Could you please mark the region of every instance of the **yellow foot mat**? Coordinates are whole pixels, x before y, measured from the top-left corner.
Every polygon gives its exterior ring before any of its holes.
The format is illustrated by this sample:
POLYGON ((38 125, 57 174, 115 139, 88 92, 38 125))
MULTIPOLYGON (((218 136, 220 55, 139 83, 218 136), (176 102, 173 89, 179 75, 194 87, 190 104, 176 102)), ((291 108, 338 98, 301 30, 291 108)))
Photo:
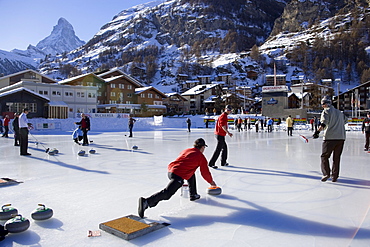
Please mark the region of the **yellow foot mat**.
POLYGON ((124 217, 113 220, 100 224, 99 227, 100 229, 126 240, 130 240, 146 234, 170 225, 171 224, 165 223, 159 223, 155 222, 148 224, 141 222, 142 219, 140 217, 133 215, 129 215, 124 217))

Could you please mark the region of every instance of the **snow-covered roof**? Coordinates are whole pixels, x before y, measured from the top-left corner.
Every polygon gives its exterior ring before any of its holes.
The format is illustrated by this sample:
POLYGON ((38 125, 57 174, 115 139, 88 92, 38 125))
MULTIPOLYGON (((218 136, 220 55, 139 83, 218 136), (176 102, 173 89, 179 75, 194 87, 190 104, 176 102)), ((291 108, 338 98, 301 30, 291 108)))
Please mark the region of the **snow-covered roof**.
POLYGON ((291 95, 295 95, 298 96, 296 97, 300 99, 304 98, 310 94, 307 92, 302 93, 304 94, 297 92, 299 93, 290 92, 289 94, 288 92, 288 97, 290 97, 291 95))
POLYGON ((183 96, 192 95, 196 95, 204 93, 204 92, 209 90, 219 85, 217 84, 207 84, 203 85, 198 85, 190 89, 183 93, 182 94, 183 96))
POLYGON ((64 101, 51 101, 47 104, 49 104, 49 106, 55 106, 68 107, 68 103, 67 105, 64 101))
POLYGON ((73 77, 66 79, 63 80, 58 82, 60 84, 64 84, 75 80, 78 79, 89 76, 90 75, 91 75, 96 78, 102 81, 103 81, 105 80, 101 78, 93 73, 87 73, 89 74, 84 74, 73 77))
POLYGON ((109 83, 110 82, 123 77, 123 75, 118 75, 120 76, 116 76, 108 78, 101 78, 105 80, 105 82, 109 83))
POLYGON ((115 68, 103 73, 98 75, 98 77, 100 77, 106 81, 107 83, 108 81, 106 80, 109 80, 113 78, 117 79, 118 78, 123 77, 128 80, 141 87, 143 86, 143 84, 139 82, 139 81, 125 73, 121 70, 117 68, 115 68), (122 75, 121 76, 109 78, 104 79, 103 77, 112 73, 114 72, 118 72, 122 75))
POLYGON ((165 94, 154 87, 152 86, 146 86, 148 87, 135 88, 135 94, 139 94, 144 92, 145 91, 149 90, 153 90, 160 94, 164 97, 168 97, 165 94))
POLYGON ((180 93, 176 92, 172 92, 170 93, 166 93, 164 94, 168 97, 175 96, 177 96, 181 98, 186 101, 187 101, 187 99, 183 97, 180 93))
POLYGON ((18 92, 25 91, 30 93, 34 95, 44 99, 48 101, 50 101, 50 99, 44 96, 24 87, 20 87, 15 89, 14 89, 0 93, 0 97, 2 97, 6 96, 11 95, 18 92))
POLYGON ((37 74, 48 79, 49 80, 54 81, 56 83, 57 81, 51 78, 36 71, 31 69, 28 69, 21 71, 11 74, 7 75, 3 77, 0 77, 0 79, 3 79, 19 75, 29 72, 32 72, 37 74))

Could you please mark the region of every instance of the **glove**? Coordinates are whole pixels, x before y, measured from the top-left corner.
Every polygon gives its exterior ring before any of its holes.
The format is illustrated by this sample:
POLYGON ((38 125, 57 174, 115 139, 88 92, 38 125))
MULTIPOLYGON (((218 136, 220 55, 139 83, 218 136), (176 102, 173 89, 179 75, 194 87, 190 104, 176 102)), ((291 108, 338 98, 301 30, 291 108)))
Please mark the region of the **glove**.
POLYGON ((319 138, 319 134, 320 132, 319 131, 315 131, 314 135, 313 133, 313 138, 315 139, 319 138))

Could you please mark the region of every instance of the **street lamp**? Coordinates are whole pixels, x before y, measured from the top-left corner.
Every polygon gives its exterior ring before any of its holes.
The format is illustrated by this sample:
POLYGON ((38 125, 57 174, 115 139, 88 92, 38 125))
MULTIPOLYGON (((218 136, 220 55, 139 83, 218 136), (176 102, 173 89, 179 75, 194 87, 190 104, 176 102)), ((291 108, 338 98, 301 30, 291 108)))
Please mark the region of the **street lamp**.
POLYGON ((245 96, 246 98, 245 93, 245 84, 244 86, 244 102, 243 113, 245 111, 246 107, 246 99, 245 96))

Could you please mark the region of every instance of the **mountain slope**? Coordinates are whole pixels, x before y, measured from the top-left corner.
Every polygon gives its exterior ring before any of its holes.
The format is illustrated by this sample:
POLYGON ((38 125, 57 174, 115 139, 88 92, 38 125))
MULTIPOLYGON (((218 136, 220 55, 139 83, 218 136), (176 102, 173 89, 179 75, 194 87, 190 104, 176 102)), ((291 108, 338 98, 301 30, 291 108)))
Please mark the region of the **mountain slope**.
MULTIPOLYGON (((272 31, 274 20, 279 17, 285 7, 285 2, 272 0, 252 0, 247 2, 238 0, 226 1, 173 1, 159 1, 141 5, 122 11, 110 22, 103 26, 97 34, 82 47, 69 53, 65 59, 56 58, 64 64, 67 63, 77 67, 83 72, 89 72, 99 68, 103 69, 118 66, 124 67, 128 73, 135 75, 134 68, 138 68, 145 72, 138 74, 140 80, 149 83, 154 80, 165 80, 172 84, 177 68, 185 69, 184 63, 195 63, 204 73, 208 66, 200 65, 203 56, 213 56, 219 54, 226 54, 250 49, 254 44, 263 42, 272 31)), ((48 74, 54 73, 47 68, 56 68, 57 64, 50 60, 41 65, 41 69, 48 74)), ((181 71, 196 75, 200 71, 192 68, 188 71, 181 71)))

